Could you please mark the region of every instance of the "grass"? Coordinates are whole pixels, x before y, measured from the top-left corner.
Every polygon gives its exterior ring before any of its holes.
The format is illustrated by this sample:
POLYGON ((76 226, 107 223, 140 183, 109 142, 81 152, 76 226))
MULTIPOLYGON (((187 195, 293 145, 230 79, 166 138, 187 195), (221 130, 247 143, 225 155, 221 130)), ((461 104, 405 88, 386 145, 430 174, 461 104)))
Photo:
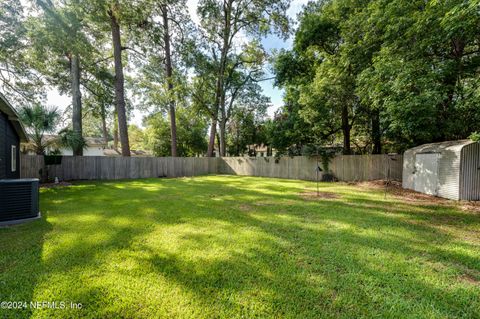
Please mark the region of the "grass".
POLYGON ((321 184, 321 190, 335 195, 321 200, 306 199, 298 194, 316 188, 312 182, 229 176, 208 176, 191 179, 155 179, 103 182, 85 182, 69 187, 41 190, 42 219, 31 223, 0 229, 0 301, 60 301, 82 303, 82 309, 48 309, 0 310, 0 317, 65 318, 240 318, 268 317, 283 318, 431 318, 480 317, 480 217, 452 206, 420 205, 391 197, 385 199, 382 191, 343 184, 321 184))

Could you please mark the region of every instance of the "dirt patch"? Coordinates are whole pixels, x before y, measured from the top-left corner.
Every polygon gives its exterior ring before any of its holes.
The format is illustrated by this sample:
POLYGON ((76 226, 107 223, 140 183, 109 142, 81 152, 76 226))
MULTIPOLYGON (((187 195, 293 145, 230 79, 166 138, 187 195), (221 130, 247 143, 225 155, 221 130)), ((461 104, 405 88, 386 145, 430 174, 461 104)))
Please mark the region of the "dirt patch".
POLYGON ((275 203, 269 202, 256 202, 252 204, 255 206, 263 207, 267 206, 270 206, 274 204, 275 203))
POLYGON ((48 183, 40 184, 40 187, 45 188, 51 188, 62 187, 71 186, 72 184, 73 183, 64 182, 60 182, 58 183, 48 183))
POLYGON ((252 210, 252 207, 249 205, 245 204, 241 204, 240 206, 239 204, 239 210, 243 212, 247 212, 252 210))
POLYGON ((318 192, 318 193, 315 191, 305 191, 301 193, 300 192, 300 196, 304 199, 307 200, 311 200, 330 199, 336 199, 340 197, 339 195, 331 192, 318 192))
POLYGON ((460 206, 461 210, 468 212, 473 212, 479 214, 480 214, 480 202, 476 201, 477 202, 471 201, 470 202, 466 202, 460 203, 460 206))
POLYGON ((464 274, 460 276, 459 275, 459 280, 463 282, 465 282, 473 285, 480 286, 480 280, 479 280, 473 276, 469 274, 464 274))
POLYGON ((355 183, 347 183, 350 185, 355 185, 363 188, 380 189, 384 190, 386 186, 388 196, 393 196, 403 201, 413 202, 419 205, 434 205, 455 206, 464 211, 469 212, 480 213, 480 202, 470 201, 455 201, 433 196, 407 189, 403 189, 400 182, 392 181, 388 182, 383 180, 377 180, 375 181, 371 181, 355 183))

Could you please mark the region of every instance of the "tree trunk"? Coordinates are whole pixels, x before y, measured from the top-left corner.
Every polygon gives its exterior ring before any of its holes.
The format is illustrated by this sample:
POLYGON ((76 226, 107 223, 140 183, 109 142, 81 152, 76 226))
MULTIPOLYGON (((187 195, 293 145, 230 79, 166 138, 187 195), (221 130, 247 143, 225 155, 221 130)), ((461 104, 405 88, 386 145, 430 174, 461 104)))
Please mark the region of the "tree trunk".
POLYGON ((372 153, 375 154, 381 154, 382 150, 381 138, 380 119, 380 114, 379 110, 374 110, 372 116, 372 134, 373 148, 372 153))
POLYGON ((224 157, 225 155, 226 157, 226 120, 225 118, 221 118, 219 122, 219 148, 220 156, 224 157))
MULTIPOLYGON (((122 51, 120 29, 119 24, 115 15, 115 8, 112 8, 109 12, 111 21, 112 37, 114 53, 115 77, 115 89, 116 109, 118 120, 118 125, 122 152, 122 156, 130 156, 130 150, 128 134, 128 128, 127 124, 124 91, 124 79, 122 59, 121 55, 122 51)), ((116 6, 118 6, 117 2, 116 6)))
MULTIPOLYGON (((214 110, 213 109, 214 116, 217 116, 220 107, 224 107, 225 103, 222 104, 222 95, 224 96, 225 92, 224 83, 226 60, 227 62, 227 56, 230 48, 229 44, 229 40, 231 31, 231 17, 233 0, 229 0, 228 2, 224 2, 225 23, 223 30, 223 44, 222 48, 219 68, 217 76, 215 95, 214 110)), ((208 156, 211 156, 210 150, 213 150, 215 139, 215 137, 210 136, 208 156)))
POLYGON ((216 137, 217 144, 217 148, 219 151, 219 156, 221 157, 222 155, 220 153, 221 146, 220 145, 220 138, 217 130, 216 137))
POLYGON ((101 106, 101 110, 102 132, 103 137, 105 141, 105 143, 108 143, 108 133, 106 121, 106 113, 105 106, 102 102, 101 106))
POLYGON ((217 122, 216 118, 212 118, 212 122, 211 124, 209 142, 208 146, 207 155, 209 157, 213 157, 215 141, 216 131, 217 122))
POLYGON ((172 67, 170 45, 170 39, 168 21, 168 10, 166 5, 162 5, 162 12, 164 33, 165 67, 166 74, 168 86, 168 94, 169 114, 170 118, 171 138, 171 157, 177 157, 177 139, 176 124, 175 107, 175 103, 173 99, 173 90, 172 67))
MULTIPOLYGON (((72 102, 72 120, 73 132, 79 136, 82 136, 82 106, 80 86, 80 60, 78 55, 74 54, 71 58, 71 80, 72 102)), ((83 147, 79 146, 73 148, 73 156, 83 156, 83 147)))
POLYGON ((114 122, 114 133, 113 131, 114 139, 114 148, 118 153, 118 145, 119 141, 118 130, 118 120, 116 116, 115 115, 114 122))
POLYGON ((343 152, 346 156, 351 154, 350 135, 350 131, 351 127, 349 121, 349 116, 348 107, 346 104, 342 109, 342 123, 343 143, 343 148, 344 148, 343 152))
POLYGON ((239 126, 237 122, 235 126, 236 138, 236 156, 240 156, 240 146, 239 141, 240 143, 239 139, 240 135, 239 126))

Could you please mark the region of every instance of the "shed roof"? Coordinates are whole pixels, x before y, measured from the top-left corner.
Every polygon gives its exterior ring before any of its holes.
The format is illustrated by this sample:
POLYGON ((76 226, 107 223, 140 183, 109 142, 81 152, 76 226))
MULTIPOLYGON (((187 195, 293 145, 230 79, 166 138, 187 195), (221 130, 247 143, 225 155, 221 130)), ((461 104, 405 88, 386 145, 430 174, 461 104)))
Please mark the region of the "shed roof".
POLYGON ((8 119, 12 124, 19 137, 22 142, 26 142, 28 140, 26 132, 19 118, 18 114, 2 93, 0 93, 0 111, 6 114, 8 118, 8 119))
POLYGON ((425 144, 412 148, 408 150, 416 153, 435 153, 447 150, 452 151, 460 151, 463 147, 477 142, 467 139, 464 140, 448 141, 441 142, 425 144))

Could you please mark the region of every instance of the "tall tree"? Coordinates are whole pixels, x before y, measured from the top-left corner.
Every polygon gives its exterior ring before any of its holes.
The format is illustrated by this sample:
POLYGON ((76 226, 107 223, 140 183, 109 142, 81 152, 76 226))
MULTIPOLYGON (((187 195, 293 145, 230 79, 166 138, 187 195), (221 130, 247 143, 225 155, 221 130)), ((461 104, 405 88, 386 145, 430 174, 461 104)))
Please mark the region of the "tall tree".
MULTIPOLYGON (((84 0, 82 4, 88 12, 88 18, 97 33, 96 36, 106 33, 110 34, 110 41, 113 54, 111 57, 106 54, 106 45, 102 45, 103 57, 100 61, 113 61, 114 78, 113 76, 114 89, 115 112, 117 119, 119 137, 123 156, 130 156, 130 150, 128 134, 127 115, 127 111, 130 105, 126 96, 125 83, 125 71, 128 60, 124 59, 122 52, 128 50, 135 53, 135 48, 131 46, 131 35, 144 22, 144 11, 143 7, 146 1, 137 1, 133 2, 129 1, 113 0, 106 1, 84 0)), ((106 79, 102 75, 99 79, 106 79)))
MULTIPOLYGON (((72 101, 72 121, 73 131, 78 137, 82 137, 83 133, 82 128, 82 100, 80 86, 80 59, 79 55, 75 54, 71 58, 71 73, 72 81, 71 79, 72 101)), ((75 145, 73 148, 73 155, 78 156, 83 156, 83 147, 75 145)))
POLYGON ((310 100, 311 104, 317 112, 317 116, 306 113, 305 106, 302 102, 301 97, 301 93, 307 90, 303 89, 312 83, 315 77, 316 66, 319 62, 315 55, 311 51, 301 52, 281 50, 274 58, 273 68, 275 75, 275 85, 285 90, 284 99, 284 104, 276 113, 273 119, 266 125, 271 146, 277 150, 277 154, 282 155, 287 154, 291 156, 296 155, 302 155, 302 151, 305 146, 312 143, 317 144, 331 142, 340 129, 336 117, 332 117, 323 100, 314 97, 310 100))
MULTIPOLYGON (((207 146, 207 131, 208 127, 206 118, 197 112, 194 108, 181 106, 177 107, 178 127, 178 156, 196 156, 203 155, 207 146)), ((163 113, 159 112, 150 116, 146 119, 145 140, 145 147, 157 156, 168 156, 170 153, 170 145, 168 138, 170 134, 169 125, 168 121, 163 113)))
MULTIPOLYGON (((335 143, 342 136, 345 154, 351 151, 377 153, 391 151, 401 152, 406 148, 426 142, 466 138, 473 131, 477 130, 480 122, 478 103, 474 102, 479 95, 480 84, 478 80, 480 45, 478 37, 480 16, 478 9, 480 1, 442 1, 334 0, 308 4, 301 16, 299 28, 296 33, 293 50, 279 55, 275 64, 277 83, 286 89, 284 112, 273 123, 294 123, 302 129, 302 120, 311 125, 310 135, 323 143, 335 143)), ((300 128, 296 132, 298 140, 288 141, 296 145, 304 143, 300 128)))
MULTIPOLYGON (((208 152, 208 156, 213 156, 218 117, 219 112, 226 113, 227 100, 227 77, 246 62, 238 52, 240 47, 238 41, 242 35, 251 38, 258 39, 272 31, 285 35, 288 31, 288 19, 286 15, 286 11, 289 5, 289 0, 276 1, 270 0, 257 1, 254 5, 249 1, 243 0, 236 1, 232 0, 221 1, 217 0, 201 0, 199 4, 198 11, 200 18, 201 28, 205 42, 204 47, 205 53, 211 57, 214 67, 215 83, 214 96, 208 152)), ((225 155, 225 132, 222 124, 221 131, 220 155, 225 155)))
POLYGON ((85 112, 83 116, 84 120, 87 119, 87 132, 84 133, 91 136, 102 136, 107 143, 111 135, 110 130, 111 123, 113 122, 115 101, 114 86, 114 75, 111 74, 105 66, 101 67, 99 67, 97 63, 92 66, 93 72, 90 72, 92 75, 87 84, 84 80, 82 84, 85 89, 84 91, 83 104, 85 112), (92 134, 91 128, 93 128, 98 127, 98 133, 92 134))
POLYGON ((229 156, 241 156, 247 153, 254 156, 251 152, 255 150, 255 146, 268 145, 264 124, 264 120, 266 116, 266 108, 250 108, 247 106, 245 107, 237 108, 232 115, 232 118, 228 125, 227 129, 229 133, 227 141, 227 148, 229 156))
POLYGON ((171 97, 173 90, 172 64, 170 42, 169 20, 168 13, 167 5, 163 4, 161 7, 163 23, 164 32, 163 36, 164 36, 165 63, 165 70, 168 89, 169 103, 170 128, 171 132, 171 156, 176 157, 177 155, 177 141, 175 109, 175 102, 171 97))
MULTIPOLYGON (((37 5, 42 11, 42 15, 30 18, 30 36, 34 45, 34 54, 32 58, 36 61, 37 68, 47 79, 49 83, 55 85, 62 92, 69 92, 72 98, 72 133, 77 135, 76 139, 82 139, 82 74, 86 67, 82 64, 87 64, 99 55, 92 42, 93 36, 89 31, 89 26, 86 25, 86 11, 75 1, 56 2, 43 0, 37 0, 37 5), (64 76, 66 68, 68 76, 64 76), (70 41, 65 41, 66 37, 70 41)), ((79 146, 73 148, 73 154, 79 156, 83 155, 83 147, 79 146)))
POLYGON ((178 105, 183 103, 182 99, 177 92, 184 90, 184 83, 178 83, 184 81, 189 64, 189 58, 193 47, 193 40, 195 36, 195 27, 189 15, 186 0, 178 1, 165 0, 163 1, 149 0, 143 8, 145 19, 135 35, 136 42, 143 55, 139 62, 142 79, 138 81, 136 90, 149 105, 154 107, 154 112, 166 110, 169 115, 170 123, 170 134, 171 156, 177 156, 177 130, 175 110, 178 105), (158 103, 160 94, 162 102, 158 103))
POLYGON ((43 90, 37 89, 43 85, 43 81, 35 70, 28 56, 28 52, 31 46, 31 40, 28 35, 27 25, 26 21, 28 17, 25 12, 25 8, 20 0, 2 0, 0 3, 0 90, 11 99, 21 104, 37 102, 44 97, 43 90))
POLYGON ((122 46, 119 20, 120 12, 120 5, 117 0, 111 4, 108 14, 111 22, 111 30, 114 56, 115 78, 115 103, 121 147, 123 156, 131 156, 128 135, 128 131, 125 101, 124 74, 122 58, 122 46))
POLYGON ((401 151, 410 146, 428 142, 466 138, 473 131, 478 130, 480 121, 478 99, 480 83, 478 79, 480 62, 480 20, 479 1, 414 1, 410 2, 377 0, 369 8, 369 19, 360 25, 368 42, 375 37, 381 41, 381 48, 373 59, 372 66, 364 70, 359 76, 359 96, 381 111, 388 138, 396 142, 397 150, 401 151))
MULTIPOLYGON (((314 80, 301 88, 301 101, 305 106, 304 114, 307 120, 314 124, 319 117, 329 116, 336 120, 342 133, 344 154, 351 154, 351 131, 360 109, 359 99, 355 94, 355 72, 343 48, 345 44, 345 38, 342 28, 343 19, 347 18, 352 14, 353 6, 343 6, 343 1, 336 1, 306 9, 302 17, 300 26, 295 36, 295 51, 299 54, 305 54, 305 51, 318 57, 315 66, 315 75, 314 80)), ((353 0, 359 5, 366 1, 358 0, 353 0)), ((329 133, 334 134, 337 129, 333 128, 329 133)))

